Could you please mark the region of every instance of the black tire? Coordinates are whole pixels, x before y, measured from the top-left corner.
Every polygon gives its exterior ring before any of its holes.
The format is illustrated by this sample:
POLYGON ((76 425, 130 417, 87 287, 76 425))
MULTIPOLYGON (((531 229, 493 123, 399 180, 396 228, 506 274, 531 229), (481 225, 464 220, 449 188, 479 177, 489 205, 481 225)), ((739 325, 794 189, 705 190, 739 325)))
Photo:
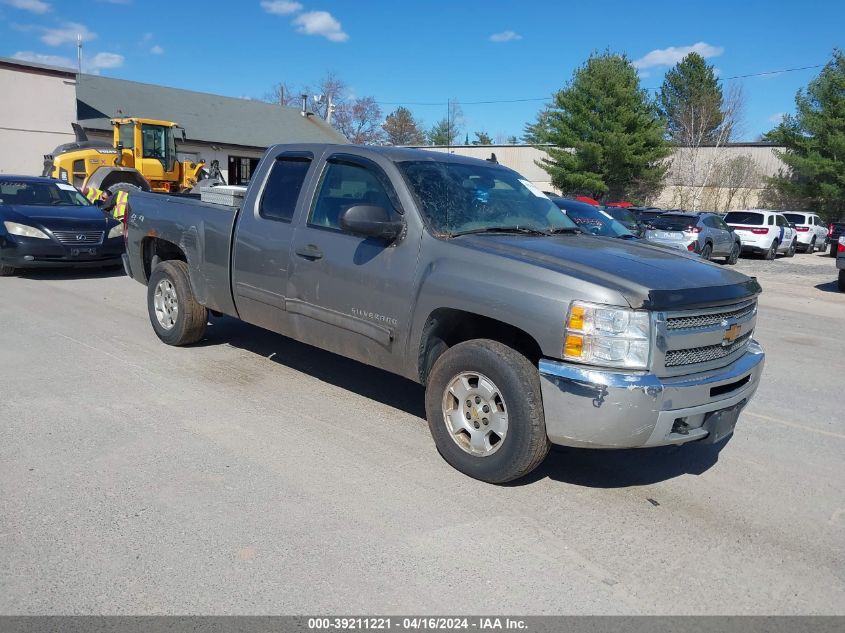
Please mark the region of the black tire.
POLYGON ((538 369, 522 354, 496 341, 484 339, 477 339, 455 345, 444 352, 438 359, 430 372, 426 390, 426 411, 431 433, 440 454, 451 466, 470 477, 494 484, 506 483, 524 476, 537 467, 547 455, 550 444, 547 438, 538 369), (481 374, 491 380, 499 390, 507 416, 507 431, 496 451, 484 456, 472 455, 459 445, 447 426, 443 404, 451 382, 464 372, 481 374))
POLYGON ((701 259, 709 261, 712 256, 712 245, 708 243, 702 248, 700 255, 701 259))
POLYGON ((790 245, 785 254, 785 257, 793 257, 795 254, 797 246, 797 241, 793 240, 790 245))
POLYGON ((730 254, 725 260, 728 265, 735 265, 738 261, 740 256, 741 250, 741 244, 735 241, 730 254))
POLYGON ((191 288, 186 262, 176 260, 168 260, 157 265, 150 277, 147 293, 148 311, 151 324, 157 336, 167 345, 180 346, 195 343, 202 339, 206 330, 208 318, 207 309, 196 301, 191 288), (170 327, 166 327, 159 319, 156 313, 156 297, 159 286, 165 280, 171 285, 175 293, 176 315, 170 327))
POLYGON ((838 249, 836 240, 835 242, 831 242, 829 256, 833 258, 837 258, 837 251, 838 249))
POLYGON ((15 273, 15 268, 10 266, 4 265, 0 265, 0 277, 4 277, 13 276, 15 273))
POLYGON ((805 253, 811 254, 816 252, 816 238, 814 237, 811 241, 811 242, 806 248, 805 253))
POLYGON ((764 254, 764 259, 770 261, 776 259, 777 254, 778 242, 777 240, 773 240, 769 250, 764 254))
POLYGON ((840 271, 839 269, 838 280, 838 289, 843 292, 845 292, 845 269, 841 269, 840 271))
POLYGON ((112 210, 116 202, 116 194, 120 191, 135 192, 142 191, 142 189, 136 185, 128 183, 116 183, 108 188, 109 198, 101 205, 101 209, 111 215, 112 210))

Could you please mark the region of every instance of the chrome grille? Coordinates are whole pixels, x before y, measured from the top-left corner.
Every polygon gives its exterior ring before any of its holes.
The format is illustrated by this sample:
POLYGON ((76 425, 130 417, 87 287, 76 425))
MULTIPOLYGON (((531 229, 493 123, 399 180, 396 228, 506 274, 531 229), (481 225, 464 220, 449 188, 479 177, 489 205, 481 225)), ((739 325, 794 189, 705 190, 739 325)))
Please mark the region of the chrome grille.
POLYGON ((741 320, 756 310, 756 300, 741 307, 726 311, 688 316, 683 316, 671 317, 667 319, 666 326, 668 330, 691 329, 705 328, 720 324, 723 320, 741 320))
POLYGON ((52 233, 57 240, 63 244, 70 245, 89 245, 102 243, 104 234, 104 231, 52 231, 52 233))
POLYGON ((750 343, 752 332, 738 337, 730 346, 724 346, 720 344, 688 349, 667 351, 665 358, 665 367, 673 367, 690 365, 712 361, 724 358, 746 347, 750 343))

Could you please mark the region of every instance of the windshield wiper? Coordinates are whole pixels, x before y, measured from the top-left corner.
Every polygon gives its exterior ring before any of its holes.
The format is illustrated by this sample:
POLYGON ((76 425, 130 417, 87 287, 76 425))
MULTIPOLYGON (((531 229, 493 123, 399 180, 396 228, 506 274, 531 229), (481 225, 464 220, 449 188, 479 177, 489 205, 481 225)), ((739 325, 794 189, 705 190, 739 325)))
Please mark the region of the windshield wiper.
POLYGON ((547 231, 549 235, 562 234, 579 234, 583 232, 580 228, 574 227, 558 227, 556 228, 551 228, 547 231))
POLYGON ((458 232, 449 234, 449 237, 454 237, 473 234, 496 233, 513 233, 531 235, 548 236, 552 234, 543 230, 521 226, 497 226, 493 227, 487 227, 458 232))

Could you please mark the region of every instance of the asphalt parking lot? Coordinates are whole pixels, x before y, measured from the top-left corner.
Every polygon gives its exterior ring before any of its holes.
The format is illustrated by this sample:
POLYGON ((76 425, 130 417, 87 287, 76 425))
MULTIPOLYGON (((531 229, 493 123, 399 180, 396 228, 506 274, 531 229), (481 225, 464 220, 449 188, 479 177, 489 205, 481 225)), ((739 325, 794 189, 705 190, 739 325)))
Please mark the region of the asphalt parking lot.
POLYGON ((166 347, 154 335, 147 320, 144 288, 118 272, 44 272, 0 280, 0 386, 0 614, 266 614, 270 613, 701 614, 845 614, 845 393, 845 294, 837 292, 834 259, 801 254, 771 262, 743 258, 737 268, 758 277, 764 287, 756 335, 769 353, 762 385, 730 441, 719 445, 613 452, 558 449, 527 479, 503 488, 468 479, 445 464, 436 453, 423 417, 423 389, 407 381, 229 319, 215 319, 206 340, 189 350, 166 347))

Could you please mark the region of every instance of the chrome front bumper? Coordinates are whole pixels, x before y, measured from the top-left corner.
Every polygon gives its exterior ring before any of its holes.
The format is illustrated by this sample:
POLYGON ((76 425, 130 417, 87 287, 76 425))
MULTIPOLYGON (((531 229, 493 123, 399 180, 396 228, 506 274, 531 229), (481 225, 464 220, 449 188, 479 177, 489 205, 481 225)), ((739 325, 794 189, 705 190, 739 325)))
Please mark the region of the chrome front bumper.
POLYGON ((684 376, 661 378, 646 372, 626 372, 595 369, 568 363, 543 359, 539 365, 547 434, 552 444, 598 448, 628 448, 678 444, 705 439, 709 434, 704 420, 709 413, 747 404, 757 389, 764 365, 764 353, 757 341, 752 341, 744 355, 726 367, 684 376))

